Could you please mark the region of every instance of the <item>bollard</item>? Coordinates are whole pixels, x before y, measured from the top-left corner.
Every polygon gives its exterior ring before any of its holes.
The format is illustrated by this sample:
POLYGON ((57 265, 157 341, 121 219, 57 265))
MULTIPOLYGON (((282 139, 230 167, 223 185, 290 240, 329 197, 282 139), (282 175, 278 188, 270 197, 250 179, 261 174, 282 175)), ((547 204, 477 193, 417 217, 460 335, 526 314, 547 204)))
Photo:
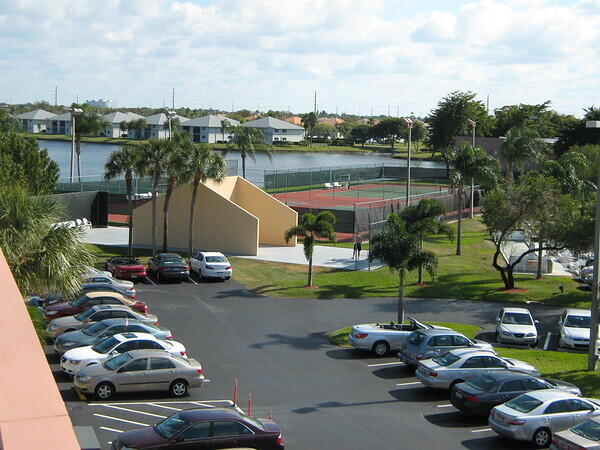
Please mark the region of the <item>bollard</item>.
POLYGON ((252 417, 252 398, 251 393, 248 393, 248 416, 252 417))
POLYGON ((237 405, 238 393, 238 381, 236 377, 234 380, 233 399, 234 406, 235 405, 237 405))

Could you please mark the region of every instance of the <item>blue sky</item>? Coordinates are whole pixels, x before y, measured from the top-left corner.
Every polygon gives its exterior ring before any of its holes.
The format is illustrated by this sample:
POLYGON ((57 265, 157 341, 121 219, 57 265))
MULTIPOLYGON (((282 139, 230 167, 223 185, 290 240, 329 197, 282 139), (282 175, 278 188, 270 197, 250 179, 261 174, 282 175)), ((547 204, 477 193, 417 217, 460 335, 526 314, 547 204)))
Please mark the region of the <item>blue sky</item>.
POLYGON ((197 1, 141 0, 0 0, 0 100, 13 103, 40 100, 53 101, 54 87, 58 86, 58 103, 69 104, 76 100, 103 98, 114 100, 121 106, 159 106, 170 102, 171 90, 175 86, 175 106, 292 110, 298 114, 312 109, 313 91, 318 91, 319 109, 357 114, 408 114, 427 115, 442 97, 455 90, 472 90, 484 102, 489 94, 491 110, 508 104, 552 102, 553 109, 580 116, 583 108, 600 104, 599 74, 600 64, 600 0, 369 0, 229 0, 197 1))

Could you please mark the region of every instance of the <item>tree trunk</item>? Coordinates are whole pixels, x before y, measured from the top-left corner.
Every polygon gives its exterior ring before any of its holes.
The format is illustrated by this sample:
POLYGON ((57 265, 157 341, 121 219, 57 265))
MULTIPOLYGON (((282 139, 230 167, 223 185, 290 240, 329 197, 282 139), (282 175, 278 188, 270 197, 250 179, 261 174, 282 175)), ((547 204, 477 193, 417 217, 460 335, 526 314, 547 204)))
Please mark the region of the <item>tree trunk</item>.
POLYGON ((307 286, 312 286, 312 269, 313 259, 312 254, 308 262, 308 279, 307 286))
POLYGON ((81 183, 81 158, 80 160, 81 147, 80 136, 76 134, 76 146, 77 166, 77 172, 79 183, 81 183))
POLYGON ((459 186, 458 193, 458 212, 457 235, 457 240, 456 255, 461 255, 462 226, 463 205, 464 199, 464 186, 462 181, 459 186))
POLYGON ((152 190, 152 238, 153 256, 157 255, 156 254, 156 207, 157 193, 160 174, 155 173, 154 176, 152 190))
POLYGON ((196 200, 199 184, 199 180, 194 180, 193 186, 192 197, 190 207, 189 228, 188 233, 189 231, 188 242, 188 253, 190 259, 193 252, 193 244, 194 222, 194 217, 196 200))
POLYGON ((128 205, 128 255, 133 257, 132 244, 133 218, 133 212, 132 189, 132 181, 130 176, 128 177, 126 176, 127 193, 128 205))
POLYGON ((508 266, 507 268, 506 277, 505 288, 508 289, 514 289, 515 285, 513 273, 513 266, 508 266))
POLYGON ((163 207, 163 244, 162 251, 167 253, 168 243, 168 213, 170 200, 173 192, 176 185, 176 181, 175 181, 170 178, 168 182, 167 190, 163 207))
MULTIPOLYGON (((418 268, 418 282, 417 282, 419 285, 423 283, 423 267, 421 263, 418 268)), ((420 239, 419 243, 419 247, 422 252, 423 249, 423 239, 420 239)))
POLYGON ((507 162, 507 178, 509 181, 513 181, 514 180, 513 169, 513 164, 512 160, 509 159, 507 162))
POLYGON ((402 271, 400 271, 399 278, 398 298, 397 307, 397 320, 400 325, 404 322, 404 275, 402 271))
POLYGON ((541 279, 542 277, 542 251, 543 243, 540 239, 538 242, 538 261, 536 279, 541 279))
POLYGON ((245 161, 246 157, 245 152, 241 152, 242 166, 242 171, 243 177, 245 180, 246 176, 246 170, 245 161))

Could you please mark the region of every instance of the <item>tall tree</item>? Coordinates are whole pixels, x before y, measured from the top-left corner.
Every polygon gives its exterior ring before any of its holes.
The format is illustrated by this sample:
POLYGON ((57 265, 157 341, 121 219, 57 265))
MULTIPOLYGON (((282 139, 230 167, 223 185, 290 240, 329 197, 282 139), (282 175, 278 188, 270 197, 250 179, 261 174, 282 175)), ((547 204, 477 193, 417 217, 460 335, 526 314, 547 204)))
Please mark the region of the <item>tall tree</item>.
POLYGON ((9 186, 0 186, 0 245, 13 275, 22 294, 62 292, 68 295, 76 293, 79 289, 85 266, 93 264, 94 258, 80 240, 82 232, 78 229, 54 225, 64 219, 64 212, 51 198, 33 195, 24 187, 17 184, 9 186))
POLYGON ((294 236, 303 238, 304 255, 308 262, 308 275, 307 286, 312 286, 312 281, 313 277, 312 273, 313 257, 315 238, 326 238, 335 243, 336 238, 333 226, 336 221, 335 215, 329 211, 322 211, 316 215, 309 213, 302 214, 301 223, 288 229, 283 236, 288 243, 294 236))
POLYGON ((395 214, 390 214, 384 229, 370 240, 369 260, 378 259, 389 266, 390 270, 398 272, 399 280, 397 310, 397 317, 398 323, 404 323, 404 289, 407 273, 420 267, 425 268, 433 279, 437 275, 438 257, 432 252, 422 250, 420 244, 418 236, 411 233, 401 217, 395 214))
POLYGON ((559 156, 574 146, 584 146, 589 144, 600 145, 600 134, 597 129, 589 128, 586 127, 586 121, 600 121, 600 108, 592 106, 584 110, 584 117, 580 120, 574 120, 566 125, 558 135, 558 140, 554 145, 555 154, 559 156))
POLYGON ((80 105, 73 105, 82 109, 82 112, 75 117, 75 146, 77 161, 77 171, 79 182, 81 182, 81 135, 95 135, 106 129, 107 123, 99 113, 95 109, 90 107, 87 105, 80 105))
POLYGON ((508 131, 506 140, 501 147, 501 153, 502 157, 507 164, 506 178, 510 181, 514 179, 514 169, 522 169, 523 165, 529 162, 538 161, 549 151, 549 147, 544 142, 540 140, 539 135, 534 129, 523 127, 514 127, 508 131))
POLYGON ((169 156, 172 146, 171 142, 166 140, 150 139, 147 143, 141 146, 140 150, 137 170, 140 174, 152 177, 152 240, 153 256, 156 255, 157 244, 156 237, 156 202, 158 194, 158 185, 167 165, 169 156))
POLYGON ((170 201, 173 193, 178 183, 186 170, 189 152, 194 145, 190 134, 181 134, 177 133, 173 138, 166 146, 168 150, 164 166, 164 171, 167 176, 167 188, 163 208, 163 240, 162 251, 167 253, 168 245, 168 231, 169 221, 168 221, 170 201))
POLYGON ((555 137, 560 130, 565 122, 573 119, 573 116, 563 116, 550 109, 551 101, 547 101, 541 104, 530 104, 508 105, 499 108, 494 111, 495 119, 495 127, 492 135, 497 137, 502 136, 506 136, 510 129, 515 128, 529 128, 534 130, 542 137, 555 137))
POLYGON ((324 123, 319 123, 313 127, 312 131, 312 135, 318 138, 332 138, 336 137, 337 133, 336 128, 331 125, 324 123))
POLYGON ((363 148, 364 145, 371 135, 370 128, 368 125, 359 125, 352 128, 350 135, 350 139, 361 144, 363 148))
POLYGON ((306 113, 302 117, 302 122, 306 131, 306 134, 308 138, 309 145, 312 145, 312 141, 311 139, 314 127, 318 124, 318 119, 317 115, 313 112, 306 113))
POLYGON ((188 159, 186 165, 186 169, 181 180, 192 184, 192 195, 190 205, 188 247, 188 257, 193 255, 195 211, 197 201, 197 195, 200 183, 205 183, 210 180, 220 183, 226 175, 226 166, 224 157, 219 153, 214 152, 207 144, 194 144, 189 150, 188 159))
POLYGON ((457 242, 456 255, 461 255, 462 227, 462 219, 464 207, 465 185, 472 179, 478 184, 484 186, 490 186, 496 183, 497 175, 497 163, 482 147, 475 147, 465 142, 460 142, 458 146, 449 155, 448 161, 453 168, 451 174, 450 179, 452 186, 457 189, 458 201, 458 213, 457 242))
POLYGON ((129 126, 127 121, 124 120, 119 123, 119 128, 121 132, 121 136, 128 131, 128 128, 129 126))
POLYGON ((371 128, 371 135, 377 138, 382 139, 390 143, 392 149, 394 149, 394 145, 396 140, 402 137, 408 137, 408 130, 402 119, 396 118, 385 118, 371 128))
POLYGON ((427 136, 427 130, 423 122, 419 120, 414 120, 413 127, 411 134, 411 137, 415 144, 416 149, 419 150, 419 145, 420 147, 421 142, 425 140, 427 136))
MULTIPOLYGON (((399 215, 405 223, 409 232, 417 237, 419 242, 419 248, 423 251, 423 244, 424 240, 435 235, 443 235, 451 241, 454 241, 454 228, 443 222, 441 218, 447 209, 437 200, 433 199, 421 199, 418 204, 406 207, 399 215)), ((418 272, 418 283, 422 285, 423 279, 423 267, 419 265, 418 272)))
POLYGON ((264 135, 260 129, 241 126, 232 126, 227 130, 233 135, 224 154, 226 155, 229 150, 239 150, 242 161, 242 170, 243 178, 246 178, 246 158, 249 157, 255 162, 255 151, 259 150, 266 152, 270 160, 272 156, 270 147, 265 144, 264 135))
POLYGON ((105 178, 109 180, 113 179, 119 176, 124 175, 126 186, 128 206, 128 254, 133 255, 132 241, 133 219, 133 175, 137 172, 139 163, 140 151, 138 146, 128 145, 122 147, 118 150, 111 153, 105 166, 105 178))
POLYGON ((144 118, 138 118, 140 119, 135 119, 128 122, 128 130, 134 130, 136 134, 135 133, 135 138, 140 139, 144 138, 143 133, 147 126, 147 124, 144 118))
POLYGON ((19 127, 18 121, 9 115, 7 111, 0 110, 0 132, 17 131, 19 127))

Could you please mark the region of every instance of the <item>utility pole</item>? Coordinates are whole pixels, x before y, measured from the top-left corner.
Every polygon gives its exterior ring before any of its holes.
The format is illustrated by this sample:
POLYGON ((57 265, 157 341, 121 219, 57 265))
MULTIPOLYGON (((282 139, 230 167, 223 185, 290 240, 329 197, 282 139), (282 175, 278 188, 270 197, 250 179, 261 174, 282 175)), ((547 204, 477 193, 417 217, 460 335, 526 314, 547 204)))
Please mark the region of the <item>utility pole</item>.
POLYGON ((57 92, 58 88, 59 87, 55 86, 54 99, 54 106, 57 106, 57 92))
POLYGON ((79 97, 77 93, 76 96, 76 104, 79 104, 79 97))
POLYGON ((371 106, 370 113, 371 118, 373 118, 373 106, 371 106))
POLYGON ((232 102, 231 111, 232 114, 234 111, 234 102, 232 102))
POLYGON ((388 112, 387 115, 389 119, 390 116, 390 104, 388 104, 388 112))
MULTIPOLYGON (((600 299, 599 285, 600 267, 600 187, 597 192, 596 207, 595 229, 594 252, 593 277, 592 290, 591 319, 591 323, 588 358, 588 371, 595 371, 597 363, 598 343, 598 331, 600 299)), ((586 128, 596 128, 600 132, 600 121, 586 121, 586 128)), ((598 180, 600 183, 600 166, 598 172, 598 180)))
POLYGON ((175 105, 174 107, 175 103, 175 88, 173 88, 172 91, 172 108, 174 111, 175 105))
POLYGON ((317 92, 315 89, 314 96, 314 113, 316 116, 317 112, 317 92))
POLYGON ((338 115, 338 105, 336 105, 336 118, 338 115))
MULTIPOLYGON (((474 218, 474 179, 472 176, 471 180, 470 201, 470 219, 474 218)), ((472 127, 472 144, 473 150, 475 147, 475 139, 476 133, 475 135, 476 127, 476 122, 470 119, 467 119, 467 121, 472 127)), ((460 213, 462 217, 462 209, 460 213)))
POLYGON ((489 93, 487 96, 486 109, 486 111, 489 115, 489 93))
POLYGON ((399 105, 397 105, 397 112, 396 117, 400 118, 398 117, 400 117, 399 114, 399 105))

